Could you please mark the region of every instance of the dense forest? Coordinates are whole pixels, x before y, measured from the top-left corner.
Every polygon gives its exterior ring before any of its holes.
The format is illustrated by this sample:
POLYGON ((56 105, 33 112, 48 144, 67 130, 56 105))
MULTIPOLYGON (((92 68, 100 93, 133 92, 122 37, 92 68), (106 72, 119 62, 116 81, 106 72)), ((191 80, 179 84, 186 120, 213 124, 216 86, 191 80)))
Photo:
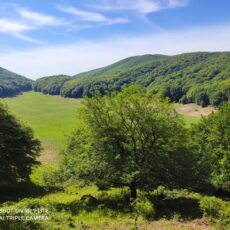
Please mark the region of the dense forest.
POLYGON ((34 83, 33 88, 35 91, 45 93, 43 94, 58 95, 60 94, 60 91, 63 85, 66 81, 70 80, 70 77, 65 75, 55 75, 57 76, 44 77, 39 79, 34 83))
POLYGON ((20 75, 14 73, 2 68, 0 68, 0 97, 3 97, 14 96, 22 92, 23 91, 28 91, 32 89, 32 80, 26 78, 20 75))
POLYGON ((80 98, 84 96, 92 96, 94 92, 99 91, 101 95, 114 91, 120 91, 124 86, 132 84, 139 84, 145 87, 150 91, 155 93, 160 91, 163 95, 168 97, 173 101, 184 103, 189 103, 193 102, 203 106, 211 105, 218 106, 223 102, 229 100, 230 96, 230 52, 217 52, 213 53, 205 52, 197 52, 177 55, 173 56, 155 55, 148 55, 132 57, 128 58, 106 67, 83 73, 76 75, 69 79, 67 76, 55 76, 48 78, 44 78, 37 80, 34 84, 34 90, 52 94, 59 94, 66 97, 80 98))

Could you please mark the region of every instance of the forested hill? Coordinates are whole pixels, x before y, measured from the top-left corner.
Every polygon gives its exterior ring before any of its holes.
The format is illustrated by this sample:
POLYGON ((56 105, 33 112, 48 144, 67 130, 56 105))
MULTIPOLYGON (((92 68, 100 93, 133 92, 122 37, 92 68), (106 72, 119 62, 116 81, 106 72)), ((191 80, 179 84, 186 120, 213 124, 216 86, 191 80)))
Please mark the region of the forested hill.
MULTIPOLYGON (((113 91, 120 91, 124 86, 136 83, 144 86, 154 93, 160 91, 167 96, 173 101, 185 103, 194 102, 203 106, 210 104, 217 106, 224 101, 230 100, 230 52, 217 52, 213 53, 203 52, 190 53, 172 56, 156 55, 148 55, 132 57, 123 60, 109 66, 80 74, 76 75, 69 79, 64 76, 60 76, 57 80, 53 81, 53 77, 38 80, 35 84, 34 90, 37 90, 37 85, 39 82, 39 92, 48 86, 52 88, 58 85, 60 94, 65 97, 69 97, 80 98, 85 95, 90 97, 96 90, 102 94, 113 91)), ((44 93, 53 94, 52 91, 44 93)))
POLYGON ((45 94, 55 95, 59 95, 62 87, 65 82, 71 79, 71 77, 70 76, 62 75, 53 75, 55 76, 44 77, 39 79, 35 82, 33 83, 33 87, 34 91, 41 92, 45 94))
POLYGON ((22 76, 9 71, 0 67, 0 97, 3 97, 14 96, 22 92, 23 91, 28 91, 32 89, 32 80, 29 79, 22 76))

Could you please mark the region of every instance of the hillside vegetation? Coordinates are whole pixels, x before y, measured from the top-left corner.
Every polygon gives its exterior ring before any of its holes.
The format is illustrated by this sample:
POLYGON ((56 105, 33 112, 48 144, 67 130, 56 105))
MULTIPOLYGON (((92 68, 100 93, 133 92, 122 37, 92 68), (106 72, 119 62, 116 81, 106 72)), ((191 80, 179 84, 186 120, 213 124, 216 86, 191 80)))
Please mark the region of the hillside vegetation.
POLYGON ((0 67, 0 97, 3 97, 14 96, 22 92, 23 91, 28 91, 32 89, 32 80, 29 79, 22 76, 9 71, 0 67))
POLYGON ((65 75, 54 75, 56 76, 44 77, 37 80, 33 87, 35 91, 45 93, 43 94, 58 95, 60 94, 60 90, 64 83, 68 80, 70 80, 70 77, 65 75))
POLYGON ((220 105, 223 101, 228 101, 230 97, 230 52, 217 52, 213 53, 203 52, 196 53, 190 53, 172 56, 156 55, 148 55, 132 57, 128 58, 106 67, 83 73, 74 76, 70 79, 66 81, 66 76, 58 76, 54 81, 54 77, 42 79, 35 82, 34 87, 34 91, 45 91, 45 93, 56 94, 58 90, 63 97, 67 97, 80 98, 84 96, 92 96, 95 91, 99 91, 103 96, 106 92, 119 91, 125 86, 136 83, 146 87, 150 91, 155 93, 160 91, 165 96, 169 97, 172 101, 184 103, 189 103, 193 102, 205 107, 210 104, 216 106, 220 105), (47 92, 47 84, 49 89, 56 87, 58 81, 59 88, 55 93, 51 90, 47 92))

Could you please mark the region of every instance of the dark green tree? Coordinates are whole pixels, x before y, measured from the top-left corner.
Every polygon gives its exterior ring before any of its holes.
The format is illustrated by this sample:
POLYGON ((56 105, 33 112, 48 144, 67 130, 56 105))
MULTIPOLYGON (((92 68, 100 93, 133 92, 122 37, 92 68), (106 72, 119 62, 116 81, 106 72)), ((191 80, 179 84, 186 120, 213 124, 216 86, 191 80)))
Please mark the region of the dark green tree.
POLYGON ((34 138, 32 130, 21 123, 12 115, 9 112, 6 106, 0 102, 0 165, 1 163, 0 172, 0 182, 12 182, 21 181, 27 179, 31 172, 32 167, 37 164, 36 158, 40 150, 40 142, 34 138))
POLYGON ((207 163, 209 161, 207 170, 209 170, 210 177, 210 181, 219 188, 226 189, 224 190, 230 191, 230 102, 224 104, 220 107, 216 113, 210 114, 207 118, 203 117, 201 121, 196 125, 193 126, 192 133, 192 137, 199 147, 199 152, 200 158, 204 158, 207 163))
POLYGON ((75 176, 78 179, 84 179, 94 183, 101 188, 107 188, 111 186, 129 186, 131 193, 131 197, 135 199, 137 189, 142 189, 149 190, 158 186, 162 185, 174 188, 179 187, 186 187, 192 180, 187 179, 192 177, 193 157, 188 148, 188 136, 182 120, 167 100, 146 92, 146 89, 136 86, 131 86, 116 95, 100 97, 99 94, 90 99, 86 99, 81 113, 83 122, 82 127, 77 129, 68 141, 64 154, 62 165, 65 172, 75 176))

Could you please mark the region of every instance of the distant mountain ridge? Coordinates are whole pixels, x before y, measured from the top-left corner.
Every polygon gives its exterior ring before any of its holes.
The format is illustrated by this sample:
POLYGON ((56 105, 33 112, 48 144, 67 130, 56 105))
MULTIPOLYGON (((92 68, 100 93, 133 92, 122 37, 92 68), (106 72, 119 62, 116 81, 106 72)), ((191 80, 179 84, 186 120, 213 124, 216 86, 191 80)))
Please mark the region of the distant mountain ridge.
POLYGON ((32 90, 32 83, 33 81, 27 78, 17 74, 9 71, 0 67, 0 97, 5 97, 14 96, 24 91, 27 91, 32 90))
POLYGON ((56 86, 61 95, 65 97, 80 98, 84 96, 92 96, 97 90, 103 95, 108 92, 116 91, 120 91, 124 86, 132 84, 139 84, 145 87, 150 91, 155 93, 160 91, 163 95, 168 97, 173 101, 185 103, 194 102, 202 106, 211 105, 217 106, 223 102, 230 100, 230 52, 197 52, 195 53, 187 53, 173 56, 157 55, 146 55, 127 58, 108 66, 87 72, 81 73, 67 79, 59 76, 50 78, 40 79, 34 83, 34 90, 50 94, 53 94, 53 88, 56 86), (56 83, 60 81, 60 85, 56 83))

